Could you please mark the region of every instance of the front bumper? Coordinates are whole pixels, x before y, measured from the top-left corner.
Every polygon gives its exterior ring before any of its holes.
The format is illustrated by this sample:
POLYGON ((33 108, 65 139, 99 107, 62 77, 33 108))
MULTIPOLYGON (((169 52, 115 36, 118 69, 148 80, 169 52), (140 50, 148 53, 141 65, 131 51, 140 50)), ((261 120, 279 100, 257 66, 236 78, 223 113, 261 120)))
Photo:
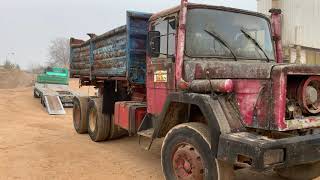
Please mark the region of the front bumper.
POLYGON ((263 136, 258 135, 246 132, 239 132, 241 133, 223 134, 220 136, 218 153, 217 158, 221 160, 226 161, 230 163, 235 164, 239 163, 239 156, 250 158, 250 167, 257 171, 261 171, 272 168, 277 167, 288 167, 301 164, 305 164, 320 161, 320 134, 300 136, 298 136, 280 139, 270 139, 263 136), (283 150, 283 159, 277 163, 271 164, 266 163, 266 158, 267 153, 274 150, 283 150))

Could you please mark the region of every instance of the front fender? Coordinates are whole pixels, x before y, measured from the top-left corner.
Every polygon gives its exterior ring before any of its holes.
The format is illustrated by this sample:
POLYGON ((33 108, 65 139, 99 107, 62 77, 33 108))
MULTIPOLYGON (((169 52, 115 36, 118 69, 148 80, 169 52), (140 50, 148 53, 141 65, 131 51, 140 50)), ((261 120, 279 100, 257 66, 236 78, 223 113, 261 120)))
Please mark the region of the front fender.
POLYGON ((154 133, 152 138, 160 138, 164 136, 169 130, 180 123, 185 123, 183 122, 175 121, 175 124, 171 123, 172 119, 167 117, 170 107, 174 103, 178 103, 186 105, 194 105, 198 106, 205 118, 207 122, 210 132, 210 139, 212 151, 216 155, 218 147, 220 134, 222 133, 226 134, 232 132, 227 119, 220 102, 219 102, 218 98, 214 98, 210 95, 205 94, 189 93, 177 92, 169 94, 164 105, 162 113, 156 118, 156 124, 154 133))

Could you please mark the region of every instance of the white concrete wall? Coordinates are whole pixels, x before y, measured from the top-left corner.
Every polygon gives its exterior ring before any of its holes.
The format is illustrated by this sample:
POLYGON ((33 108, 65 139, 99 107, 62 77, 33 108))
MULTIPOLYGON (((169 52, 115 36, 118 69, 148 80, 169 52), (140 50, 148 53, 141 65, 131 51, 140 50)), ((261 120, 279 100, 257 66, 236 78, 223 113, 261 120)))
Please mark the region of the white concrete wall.
MULTIPOLYGON (((281 10, 282 8, 283 20, 283 28, 282 35, 283 45, 286 46, 298 45, 313 48, 320 49, 320 0, 280 0, 279 3, 281 10)), ((269 15, 268 10, 272 5, 272 0, 257 0, 257 11, 269 15)))
POLYGON ((267 15, 271 14, 268 12, 272 7, 272 0, 257 0, 257 11, 261 13, 263 13, 267 15))

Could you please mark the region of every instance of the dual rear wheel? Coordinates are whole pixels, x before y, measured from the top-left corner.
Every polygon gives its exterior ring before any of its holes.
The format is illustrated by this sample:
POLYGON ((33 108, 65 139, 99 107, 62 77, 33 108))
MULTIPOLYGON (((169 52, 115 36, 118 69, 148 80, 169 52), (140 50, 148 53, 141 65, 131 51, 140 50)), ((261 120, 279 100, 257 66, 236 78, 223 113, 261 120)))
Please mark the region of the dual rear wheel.
POLYGON ((77 97, 74 98, 73 117, 73 121, 74 127, 77 133, 81 134, 88 133, 93 142, 98 142, 118 138, 128 133, 119 126, 115 125, 113 115, 102 113, 102 98, 77 97))
POLYGON ((108 115, 104 115, 102 112, 102 99, 100 98, 91 99, 88 105, 88 111, 87 115, 88 125, 88 133, 91 139, 95 142, 103 141, 107 139, 110 133, 110 118, 108 115))
POLYGON ((88 126, 87 125, 87 113, 88 97, 74 97, 73 112, 73 121, 74 129, 75 129, 77 133, 82 134, 87 133, 88 126))

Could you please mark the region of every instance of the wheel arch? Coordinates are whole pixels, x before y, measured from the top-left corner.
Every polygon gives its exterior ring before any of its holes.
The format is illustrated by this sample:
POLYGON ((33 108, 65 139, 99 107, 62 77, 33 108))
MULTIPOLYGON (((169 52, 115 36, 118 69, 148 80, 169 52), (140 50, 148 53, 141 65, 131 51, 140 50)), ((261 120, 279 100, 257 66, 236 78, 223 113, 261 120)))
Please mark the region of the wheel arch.
POLYGON ((202 122, 200 121, 192 121, 188 115, 188 111, 191 107, 195 107, 199 109, 204 117, 204 121, 201 123, 207 124, 209 131, 210 146, 211 146, 212 151, 216 156, 218 147, 220 134, 223 133, 227 133, 231 131, 229 124, 222 108, 218 100, 212 98, 212 96, 204 94, 188 93, 176 92, 170 94, 167 98, 161 114, 157 118, 154 135, 153 134, 153 138, 159 138, 163 137, 173 128, 177 125, 184 123, 193 122, 202 122))

